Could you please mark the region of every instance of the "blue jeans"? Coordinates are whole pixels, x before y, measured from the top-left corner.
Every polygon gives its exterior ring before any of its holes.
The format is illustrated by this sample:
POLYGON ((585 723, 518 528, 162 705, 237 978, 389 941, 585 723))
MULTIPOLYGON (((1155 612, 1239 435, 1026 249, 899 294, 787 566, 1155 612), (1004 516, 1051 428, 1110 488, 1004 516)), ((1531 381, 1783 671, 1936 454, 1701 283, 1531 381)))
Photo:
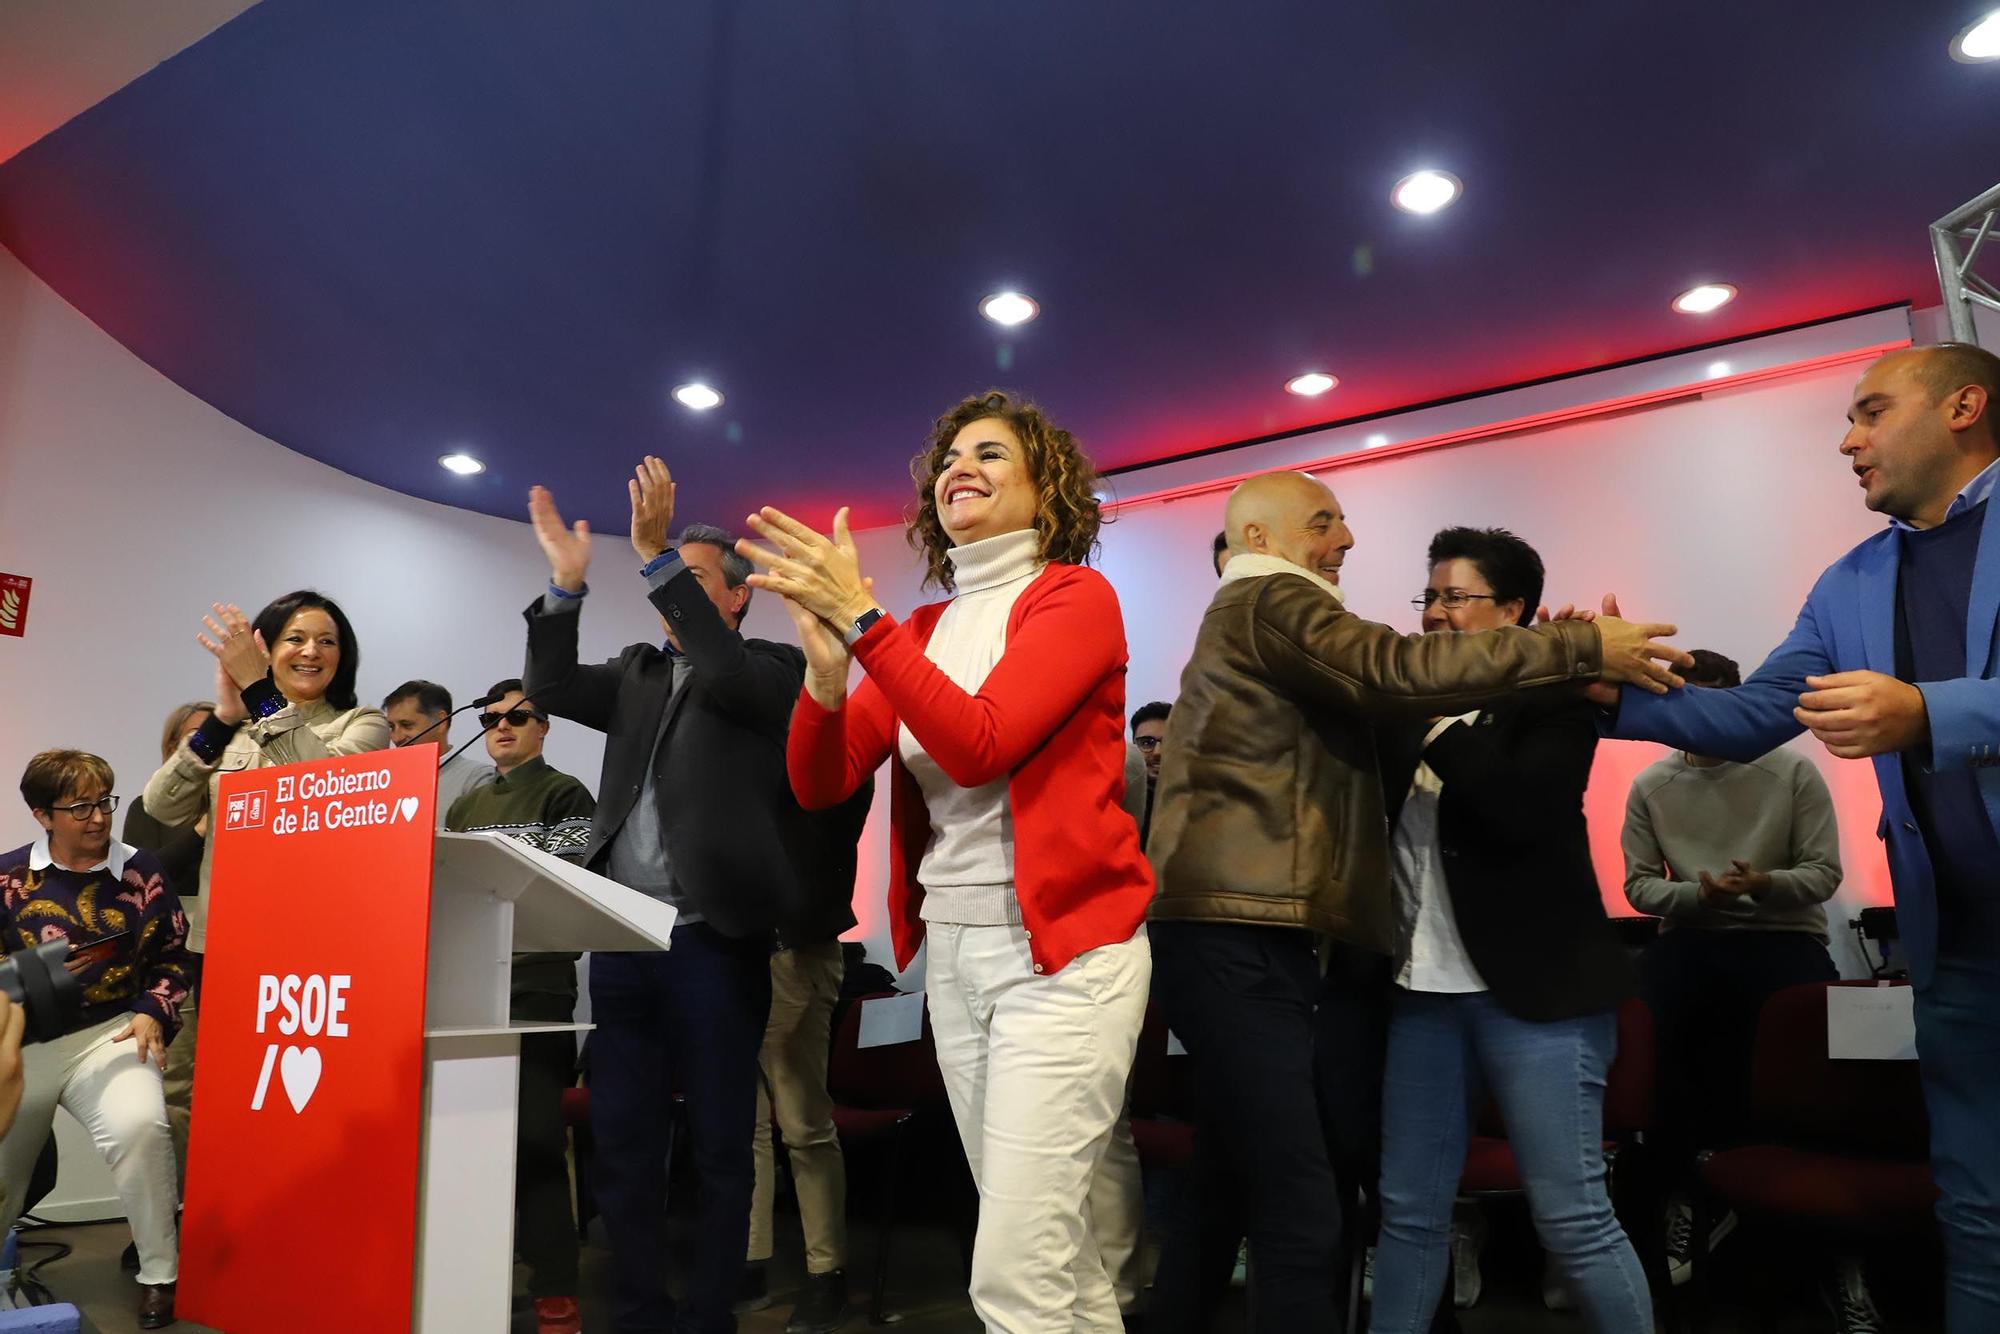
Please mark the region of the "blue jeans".
POLYGON ((1931 1171, 1941 1194, 1937 1210, 1947 1258, 1946 1327, 1950 1334, 1985 1334, 2000 1329, 2000 964, 1939 958, 1931 985, 1916 991, 1913 1000, 1920 1068, 1931 1129, 1931 1171))
POLYGON ((1589 1328, 1597 1334, 1649 1334, 1655 1326, 1646 1275, 1609 1202, 1602 1148, 1602 1107, 1606 1077, 1616 1046, 1616 1015, 1605 1013, 1552 1022, 1529 1022, 1511 1016, 1487 992, 1453 995, 1399 990, 1393 1000, 1383 1092, 1382 1225, 1375 1266, 1371 1334, 1420 1334, 1428 1330, 1443 1290, 1450 1257, 1450 1220, 1467 1152, 1471 1117, 1489 1087, 1505 1121, 1538 1235, 1567 1282, 1589 1328))
POLYGON ((612 1252, 612 1294, 616 1334, 729 1334, 737 1328, 732 1312, 745 1260, 754 1172, 752 1142, 760 1053, 770 1002, 769 939, 729 939, 705 924, 675 926, 668 953, 593 953, 588 976, 595 1029, 588 1040, 594 1158, 592 1184, 612 1252), (698 1190, 698 1224, 685 1301, 677 1307, 667 1288, 667 1167, 673 1095, 684 1095, 698 1190))

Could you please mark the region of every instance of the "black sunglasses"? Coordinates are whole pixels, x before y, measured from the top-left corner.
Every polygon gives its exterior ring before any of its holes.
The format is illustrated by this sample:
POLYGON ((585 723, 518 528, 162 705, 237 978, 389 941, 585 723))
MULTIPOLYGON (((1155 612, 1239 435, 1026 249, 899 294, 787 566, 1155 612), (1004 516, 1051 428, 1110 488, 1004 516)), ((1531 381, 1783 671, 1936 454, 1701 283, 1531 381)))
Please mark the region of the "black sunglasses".
POLYGON ((524 708, 517 708, 503 712, 481 712, 480 723, 482 730, 489 731, 497 727, 503 719, 510 725, 517 728, 525 726, 530 720, 546 722, 546 716, 537 710, 524 708))

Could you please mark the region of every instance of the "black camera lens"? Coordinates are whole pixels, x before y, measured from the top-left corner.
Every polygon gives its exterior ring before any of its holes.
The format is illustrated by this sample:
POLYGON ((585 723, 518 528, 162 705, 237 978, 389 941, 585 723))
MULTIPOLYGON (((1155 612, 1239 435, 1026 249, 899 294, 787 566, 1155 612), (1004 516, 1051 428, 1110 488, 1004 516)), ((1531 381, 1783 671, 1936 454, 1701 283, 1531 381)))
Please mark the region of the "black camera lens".
POLYGON ((0 990, 23 1008, 25 1021, 23 1044, 50 1041, 69 1031, 81 1016, 83 1001, 81 983, 64 967, 71 948, 67 940, 56 940, 0 959, 0 990))

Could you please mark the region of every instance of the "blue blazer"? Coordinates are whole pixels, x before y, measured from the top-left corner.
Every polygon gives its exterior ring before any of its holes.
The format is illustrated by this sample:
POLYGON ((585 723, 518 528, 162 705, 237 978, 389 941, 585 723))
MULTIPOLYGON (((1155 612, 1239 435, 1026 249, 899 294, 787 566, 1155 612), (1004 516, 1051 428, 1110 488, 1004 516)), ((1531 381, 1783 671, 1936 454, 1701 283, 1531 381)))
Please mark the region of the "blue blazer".
MULTIPOLYGON (((1731 690, 1681 689, 1662 696, 1627 687, 1608 736, 1653 740, 1694 752, 1747 763, 1803 731, 1792 714, 1808 677, 1862 669, 1894 675, 1896 606, 1901 538, 1893 526, 1861 543, 1825 571, 1814 586, 1790 635, 1740 687, 1731 690)), ((1938 773, 1972 767, 1989 819, 2000 830, 2000 680, 1996 680, 1996 647, 2000 647, 2000 495, 1996 495, 1983 520, 1969 602, 1965 676, 1951 680, 1918 684, 1929 712, 1932 763, 1938 773)), ((1914 986, 1929 985, 1937 950, 1938 915, 1933 868, 1906 794, 1900 753, 1873 757, 1884 808, 1877 832, 1886 842, 1900 930, 1914 986)))

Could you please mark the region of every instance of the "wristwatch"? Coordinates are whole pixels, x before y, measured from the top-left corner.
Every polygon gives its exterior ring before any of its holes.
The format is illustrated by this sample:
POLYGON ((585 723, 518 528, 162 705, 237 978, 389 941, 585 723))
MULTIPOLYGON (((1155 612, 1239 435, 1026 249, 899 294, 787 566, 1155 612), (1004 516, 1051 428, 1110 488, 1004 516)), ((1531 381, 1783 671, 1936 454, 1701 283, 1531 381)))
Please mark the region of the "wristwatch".
POLYGON ((843 637, 846 644, 851 647, 887 614, 883 608, 876 607, 870 609, 855 619, 843 637))

